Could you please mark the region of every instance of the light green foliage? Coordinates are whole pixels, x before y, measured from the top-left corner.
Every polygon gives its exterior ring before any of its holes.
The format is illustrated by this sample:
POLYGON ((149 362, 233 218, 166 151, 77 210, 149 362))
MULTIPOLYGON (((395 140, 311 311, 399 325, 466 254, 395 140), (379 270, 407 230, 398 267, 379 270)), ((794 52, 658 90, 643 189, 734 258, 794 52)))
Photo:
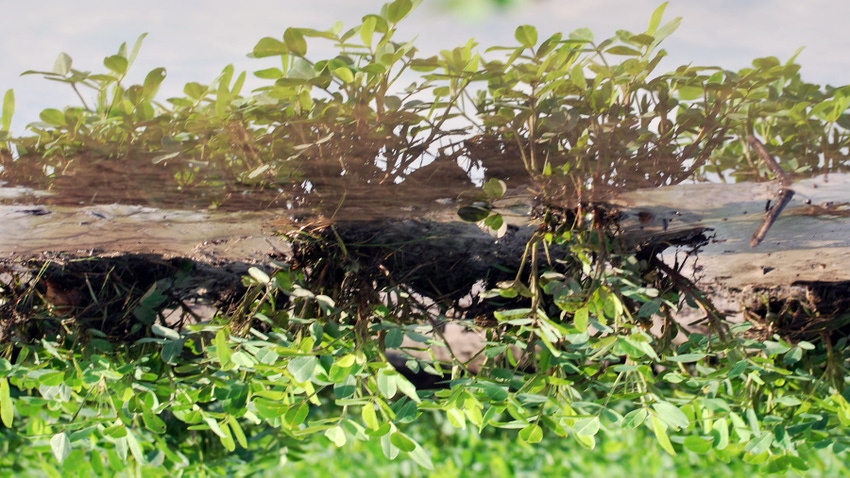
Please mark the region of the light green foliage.
MULTIPOLYGON (((525 269, 487 293, 487 297, 527 301, 495 311, 480 374, 469 374, 464 363, 437 364, 411 361, 413 368, 452 376, 449 389, 420 390, 386 361, 385 350, 408 338, 427 347, 435 341, 381 300, 364 301, 335 289, 313 289, 303 269, 249 270, 245 298, 232 315, 178 330, 153 322, 164 297, 152 286, 133 313, 150 335, 131 344, 103 344, 81 329, 34 343, 7 343, 0 351, 0 469, 52 474, 212 474, 273 470, 319 448, 351 447, 428 469, 448 466, 445 455, 465 464, 474 461, 466 449, 486 448, 504 477, 518 464, 501 457, 531 455, 535 449, 570 450, 560 458, 592 472, 605 458, 615 462, 630 446, 657 469, 689 469, 688 460, 732 470, 785 471, 820 466, 829 451, 842 455, 850 444, 846 339, 820 343, 753 340, 745 323, 725 330, 701 297, 676 288, 669 278, 618 246, 613 233, 577 214, 572 225, 548 215, 526 251, 525 269), (685 298, 707 309, 711 334, 692 333, 678 346, 671 341, 678 329, 669 316, 685 298), (555 246, 570 253, 549 270, 537 256, 555 246), (441 450, 438 432, 462 439, 454 450, 441 450), (663 335, 649 333, 652 317, 665 321, 663 335), (482 446, 478 435, 494 439, 482 446), (589 464, 582 456, 602 457, 589 464)), ((344 172, 373 171, 380 157, 384 174, 401 176, 437 141, 452 141, 448 120, 467 120, 481 134, 518 153, 525 169, 536 179, 559 177, 626 187, 637 179, 616 173, 633 164, 661 175, 637 175, 639 186, 675 183, 707 171, 741 173, 759 168, 743 160, 746 133, 757 132, 787 163, 796 159, 795 169, 817 167, 816 156, 845 165, 850 92, 803 83, 796 64, 764 57, 740 72, 688 66, 653 77, 664 51, 658 45, 680 22, 662 22, 663 6, 654 12, 644 33, 621 32, 598 43, 586 29, 541 40, 533 26, 516 29, 517 47, 492 48, 479 56, 474 41, 430 58, 417 58, 414 44, 396 39, 398 24, 418 2, 395 0, 350 30, 287 28, 281 37, 259 39, 252 55, 279 58, 281 66, 254 72, 270 82, 248 96, 241 91, 245 76, 228 66, 210 85, 190 83, 166 105, 153 101, 165 69, 154 69, 140 86, 123 84, 143 39, 104 60, 104 74, 76 71, 68 54, 60 55, 52 72, 30 72, 97 93, 95 105, 42 111, 40 124, 30 125, 38 137, 12 140, 25 157, 60 162, 81 152, 115 156, 134 148, 153 153, 155 163, 186 157, 210 162, 179 177, 187 184, 224 171, 247 182, 283 183, 330 157, 344 172), (331 40, 340 52, 332 59, 309 61, 309 40, 331 40), (421 80, 399 92, 396 82, 404 71, 420 72, 421 80), (658 162, 674 157, 681 168, 659 169, 658 162), (353 143, 368 154, 349 155, 353 143)), ((499 231, 505 223, 485 205, 462 209, 461 216, 499 231)), ((502 199, 508 186, 490 177, 482 189, 483 202, 502 199)), ((13 109, 13 95, 6 94, 1 122, 5 130, 13 109)), ((535 457, 540 469, 551 469, 551 458, 535 457)), ((342 280, 341 289, 356 271, 352 268, 342 280)))

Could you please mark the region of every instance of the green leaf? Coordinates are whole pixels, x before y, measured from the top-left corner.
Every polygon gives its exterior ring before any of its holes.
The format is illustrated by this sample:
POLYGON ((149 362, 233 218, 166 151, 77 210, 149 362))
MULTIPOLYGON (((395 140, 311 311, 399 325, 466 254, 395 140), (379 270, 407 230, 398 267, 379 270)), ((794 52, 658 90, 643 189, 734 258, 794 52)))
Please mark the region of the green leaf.
POLYGON ((170 328, 155 323, 151 327, 151 331, 156 335, 167 339, 174 340, 178 340, 181 338, 178 332, 170 328))
POLYGON ((676 406, 668 402, 658 402, 653 404, 653 408, 658 412, 658 416, 669 426, 676 430, 685 429, 689 426, 689 421, 686 415, 676 406))
POLYGON ((669 2, 664 2, 655 9, 652 14, 649 23, 646 34, 654 36, 662 19, 665 10, 669 2))
POLYGON ((266 285, 271 281, 270 277, 265 272, 258 268, 253 266, 248 269, 248 274, 260 284, 266 285))
POLYGON ((70 455, 72 449, 71 447, 71 443, 67 434, 63 432, 64 433, 57 433, 50 438, 51 450, 57 461, 62 462, 70 455))
POLYGON ((166 429, 166 425, 163 420, 153 413, 149 411, 142 413, 143 422, 146 428, 151 431, 155 433, 160 434, 165 433, 166 429))
POLYGON ((385 347, 388 349, 394 349, 399 347, 403 344, 404 335, 403 331, 399 328, 393 328, 388 330, 385 336, 384 341, 385 347))
POLYGON ((324 435, 333 443, 338 447, 341 447, 345 445, 347 441, 344 431, 341 426, 337 426, 329 429, 325 431, 324 435))
POLYGON ((111 55, 113 56, 106 57, 103 62, 104 66, 110 70, 122 76, 126 74, 129 64, 128 59, 124 57, 119 55, 111 55))
POLYGON ((383 434, 380 439, 381 446, 384 456, 390 460, 394 460, 398 456, 399 452, 399 448, 392 444, 391 438, 391 434, 383 434))
POLYGON ((399 390, 413 401, 416 403, 421 403, 421 400, 414 385, 409 381, 402 375, 396 375, 396 384, 399 390))
POLYGON ((677 29, 681 23, 682 19, 681 17, 676 17, 676 18, 660 27, 653 36, 655 37, 655 43, 656 45, 665 39, 677 29))
POLYGON ((587 82, 584 73, 583 69, 583 65, 577 63, 570 71, 570 81, 577 87, 581 90, 587 89, 587 82))
POLYGON ((180 355, 183 351, 185 340, 181 339, 182 340, 172 340, 165 343, 162 348, 161 355, 162 360, 170 364, 176 364, 176 360, 180 355))
POLYGON ((622 45, 619 45, 612 47, 605 51, 606 53, 614 55, 639 56, 641 55, 641 52, 632 48, 622 45))
POLYGON ((515 31, 515 37, 518 42, 523 46, 529 48, 533 47, 536 45, 538 37, 537 31, 535 27, 528 25, 522 25, 517 27, 515 31))
POLYGON ((678 98, 682 100, 689 101, 699 99, 703 97, 704 91, 702 87, 692 86, 682 85, 684 86, 679 86, 676 90, 678 94, 678 98))
POLYGON ((416 447, 413 451, 409 452, 409 457, 421 467, 427 470, 434 470, 433 464, 429 454, 423 447, 416 443, 416 447))
POLYGON ((407 16, 413 8, 413 3, 409 0, 396 0, 387 5, 386 14, 387 20, 392 23, 397 23, 407 16))
POLYGON ((378 388, 381 393, 386 399, 390 399, 394 397, 397 391, 397 381, 396 379, 398 374, 393 370, 381 369, 378 373, 376 381, 377 381, 378 388))
POLYGON ((507 189, 506 183, 502 180, 496 178, 492 178, 484 184, 482 188, 485 194, 492 200, 496 200, 501 199, 504 195, 507 189))
POLYGON ((370 429, 375 430, 379 428, 380 426, 375 409, 374 404, 370 402, 363 405, 361 412, 361 417, 365 425, 370 429))
POLYGON ((254 71, 253 75, 258 78, 275 80, 283 77, 285 75, 281 69, 274 67, 265 69, 254 71))
POLYGON ((595 436, 599 430, 600 426, 600 422, 598 417, 595 416, 593 417, 581 419, 577 421, 573 428, 576 434, 583 436, 595 436))
POLYGON ((343 82, 343 83, 348 84, 354 82, 355 78, 353 72, 347 67, 340 67, 333 70, 333 74, 343 82))
POLYGON ((58 56, 54 63, 53 72, 59 75, 64 76, 68 76, 71 71, 72 60, 70 56, 62 51, 58 56))
POLYGON ((707 354, 701 353, 694 353, 690 354, 684 354, 673 356, 667 357, 666 360, 673 362, 685 363, 689 363, 696 362, 705 358, 707 354))
POLYGON ((465 206, 458 209, 457 213, 460 218, 465 221, 470 222, 478 222, 488 217, 490 213, 490 209, 478 206, 465 206))
POLYGON ((697 436, 689 436, 684 439, 683 445, 685 448, 696 453, 701 454, 707 453, 712 447, 712 442, 701 437, 697 436))
POLYGON ((666 431, 667 426, 653 414, 650 417, 654 433, 659 444, 668 454, 676 456, 676 452, 672 446, 666 431))
POLYGON ((416 447, 416 442, 412 440, 401 432, 396 431, 390 435, 390 442, 396 447, 403 451, 408 452, 412 452, 416 447))
POLYGON ((640 408, 631 411, 624 416, 623 423, 623 428, 629 428, 633 429, 644 423, 646 419, 648 413, 646 408, 640 408))
POLYGON ((64 112, 56 109, 51 108, 47 108, 40 113, 40 119, 44 122, 49 124, 53 126, 66 126, 66 121, 64 112))
POLYGON ((0 115, 0 130, 5 131, 9 131, 11 127, 11 123, 15 107, 15 98, 13 88, 6 91, 4 96, 2 108, 2 115, 0 115))
POLYGON ((283 36, 284 42, 291 54, 299 57, 303 57, 306 55, 307 45, 305 38, 299 29, 290 27, 286 29, 283 36))
POLYGON ((542 441, 543 435, 543 430, 539 425, 535 424, 530 424, 520 430, 519 434, 519 438, 524 441, 531 444, 538 443, 542 441))
POLYGON ((63 371, 50 371, 42 374, 38 377, 38 381, 41 386, 58 386, 64 382, 64 375, 65 375, 63 371))
POLYGON ((231 364, 231 351, 227 343, 227 333, 224 329, 220 329, 216 334, 214 343, 215 343, 217 358, 222 369, 227 369, 231 364))
POLYGON ((7 377, 0 379, 0 420, 6 428, 12 428, 12 426, 14 415, 14 406, 10 394, 10 388, 7 377))
POLYGON ((305 356, 299 356, 291 359, 287 367, 288 372, 292 375, 294 380, 298 383, 305 383, 311 379, 318 364, 318 360, 317 356, 307 355, 305 356))
POLYGON ((749 441, 745 447, 745 451, 752 455, 759 455, 767 451, 773 442, 773 433, 769 431, 765 431, 755 436, 749 441))
POLYGON ((300 404, 291 406, 284 415, 284 420, 293 427, 299 426, 304 423, 309 413, 309 406, 306 401, 302 401, 300 404))
POLYGON ((594 37, 593 33, 590 29, 586 28, 580 28, 575 30, 569 34, 569 39, 584 42, 592 42, 594 37))
POLYGON ((375 31, 377 20, 375 16, 367 16, 363 18, 363 20, 360 29, 360 36, 362 41, 365 46, 371 47, 373 35, 375 31))
POLYGON ((259 40, 252 50, 252 56, 256 58, 262 58, 272 56, 286 55, 290 53, 290 51, 284 43, 274 38, 268 37, 264 37, 259 40))
POLYGON ((725 418, 719 418, 713 422, 711 433, 714 439, 713 444, 717 450, 723 450, 729 445, 729 432, 728 423, 725 418))
POLYGON ((589 322, 589 310, 588 306, 583 306, 576 311, 573 318, 575 327, 577 328, 579 332, 583 332, 587 330, 589 322))
POLYGON ((242 448, 247 449, 248 447, 247 439, 243 431, 236 418, 231 415, 227 415, 227 421, 237 442, 242 448))

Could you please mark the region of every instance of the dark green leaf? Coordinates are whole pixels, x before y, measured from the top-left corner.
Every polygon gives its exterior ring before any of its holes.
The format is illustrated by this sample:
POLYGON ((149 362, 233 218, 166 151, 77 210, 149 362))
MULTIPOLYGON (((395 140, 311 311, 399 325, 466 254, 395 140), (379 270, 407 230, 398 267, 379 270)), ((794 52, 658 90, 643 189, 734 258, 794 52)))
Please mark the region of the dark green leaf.
POLYGON ((490 214, 490 210, 486 208, 477 206, 466 206, 458 209, 457 213, 460 218, 465 221, 470 222, 476 222, 480 221, 484 219, 490 214))
POLYGON ((483 190, 490 200, 496 200, 501 199, 504 195, 507 189, 506 182, 496 178, 492 178, 483 185, 483 190))

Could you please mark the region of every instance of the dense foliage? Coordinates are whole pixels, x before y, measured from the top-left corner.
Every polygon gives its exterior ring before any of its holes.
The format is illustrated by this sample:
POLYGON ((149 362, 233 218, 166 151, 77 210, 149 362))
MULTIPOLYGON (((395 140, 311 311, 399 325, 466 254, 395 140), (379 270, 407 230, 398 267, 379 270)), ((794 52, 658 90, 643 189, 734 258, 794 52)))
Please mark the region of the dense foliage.
MULTIPOLYGON (((450 388, 420 391, 387 361, 385 350, 399 347, 405 337, 426 347, 442 340, 420 310, 402 306, 413 294, 399 285, 358 277, 359 265, 352 259, 335 287, 317 279, 316 268, 275 263, 244 278, 248 290, 239 306, 207 323, 171 328, 159 319, 169 285, 160 281, 129 308, 147 337, 128 343, 105 340, 102 330, 74 326, 74 311, 51 309, 32 285, 27 298, 40 320, 64 319, 59 332, 30 342, 7 335, 0 349, 0 462, 8 474, 40 469, 47 474, 203 474, 269 470, 316 452, 316 443, 347 447, 360 442, 390 459, 406 458, 429 470, 442 442, 475 449, 479 440, 517 440, 514 458, 537 443, 562 452, 547 459, 566 463, 574 446, 593 451, 600 461, 617 457, 627 442, 642 456, 656 446, 670 467, 707 466, 740 470, 744 462, 766 472, 844 466, 833 457, 850 447, 850 388, 845 377, 847 338, 835 331, 798 341, 749 334, 750 323, 731 326, 677 270, 622 247, 613 226, 581 208, 566 216, 546 215, 527 249, 526 268, 484 295, 505 304, 490 314, 484 366, 474 375, 464 363, 407 362, 411 369, 448 376, 450 388), (688 334, 681 344, 671 340, 681 329, 671 316, 684 300, 705 311, 706 332, 688 334), (540 266, 546 250, 570 251, 540 266), (366 285, 379 284, 372 295, 357 294, 366 285), (661 333, 650 332, 652 318, 662 323, 661 333)), ((65 53, 45 77, 95 92, 95 103, 44 111, 29 138, 5 137, 4 174, 25 170, 34 182, 77 166, 80 158, 123 158, 138 152, 150 153, 149 163, 175 166, 174 180, 185 190, 226 179, 260 188, 283 188, 293 200, 307 200, 335 176, 372 188, 396 186, 428 157, 434 161, 465 161, 486 170, 482 200, 498 200, 508 185, 488 164, 487 154, 515 154, 520 168, 546 192, 587 206, 603 188, 663 186, 707 175, 763 176, 766 172, 750 155, 745 136, 757 133, 788 170, 847 171, 850 88, 823 88, 803 82, 797 64, 764 57, 740 72, 686 65, 668 74, 653 74, 664 53, 658 44, 678 27, 678 19, 662 24, 663 5, 653 13, 645 33, 624 32, 598 43, 587 29, 539 40, 532 26, 516 28, 517 45, 476 53, 474 42, 421 59, 412 42, 398 42, 396 27, 418 2, 395 0, 351 29, 312 30, 289 27, 280 38, 261 38, 252 56, 280 58, 281 66, 254 72, 270 83, 247 96, 241 92, 245 75, 228 66, 212 84, 188 83, 183 96, 160 104, 155 96, 166 70, 153 69, 139 86, 123 81, 142 41, 103 60, 107 73, 76 71, 65 53), (333 59, 310 61, 307 38, 330 39, 340 51, 333 59), (397 85, 414 72, 419 76, 409 87, 397 85)), ((499 231, 503 219, 481 205, 464 215, 499 231)), ((8 132, 14 98, 6 94, 1 124, 8 132)), ((452 466, 465 466, 471 459, 456 455, 452 466)), ((487 453, 503 453, 490 443, 487 453)))

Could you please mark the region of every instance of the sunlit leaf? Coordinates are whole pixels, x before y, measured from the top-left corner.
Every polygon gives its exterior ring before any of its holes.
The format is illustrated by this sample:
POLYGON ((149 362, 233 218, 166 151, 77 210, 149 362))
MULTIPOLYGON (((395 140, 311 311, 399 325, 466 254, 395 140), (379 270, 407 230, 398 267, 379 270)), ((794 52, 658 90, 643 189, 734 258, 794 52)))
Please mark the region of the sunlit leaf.
POLYGON ((595 417, 586 418, 578 420, 573 427, 575 433, 585 436, 593 436, 597 434, 599 430, 600 426, 599 418, 594 416, 595 417))
POLYGON ((371 403, 366 403, 362 408, 361 413, 361 417, 365 425, 369 428, 375 430, 379 428, 380 424, 373 404, 371 403))
POLYGON ((6 428, 12 428, 12 426, 14 415, 14 408, 13 401, 11 400, 9 383, 5 377, 0 380, 0 420, 6 428))
POLYGON ((409 452, 409 456, 413 461, 426 470, 434 470, 434 467, 429 452, 417 443, 416 444, 415 449, 409 452))
POLYGON ((172 340, 180 340, 180 334, 174 330, 156 323, 151 326, 151 331, 156 335, 172 340))
POLYGON ((216 333, 215 339, 216 355, 220 365, 223 369, 228 368, 231 364, 231 351, 227 342, 227 334, 225 330, 221 329, 216 333))
POLYGON ((67 434, 63 432, 64 433, 58 433, 52 436, 50 440, 51 450, 57 461, 62 462, 71 454, 71 444, 67 434))
POLYGON ((586 305, 576 310, 576 311, 573 317, 575 327, 577 328, 579 332, 583 332, 588 329, 589 319, 589 309, 586 305))
POLYGON ((324 434, 332 443, 338 447, 341 447, 345 445, 347 441, 344 430, 340 426, 336 426, 326 430, 324 434))
POLYGON ((256 267, 250 267, 248 270, 249 275, 253 278, 259 283, 264 285, 268 284, 271 280, 267 273, 256 267))
POLYGON ((661 401, 653 404, 653 408, 657 411, 657 416, 663 420, 669 426, 676 430, 681 429, 685 429, 689 426, 689 421, 686 415, 676 406, 668 402, 661 401))
POLYGON ((294 380, 299 383, 303 383, 308 381, 312 377, 318 363, 318 359, 316 356, 308 355, 302 355, 304 356, 293 357, 287 366, 287 371, 292 375, 294 380))
POLYGON ((666 430, 667 426, 653 414, 650 417, 652 428, 659 444, 669 455, 676 455, 676 451, 674 450, 670 441, 666 430))

